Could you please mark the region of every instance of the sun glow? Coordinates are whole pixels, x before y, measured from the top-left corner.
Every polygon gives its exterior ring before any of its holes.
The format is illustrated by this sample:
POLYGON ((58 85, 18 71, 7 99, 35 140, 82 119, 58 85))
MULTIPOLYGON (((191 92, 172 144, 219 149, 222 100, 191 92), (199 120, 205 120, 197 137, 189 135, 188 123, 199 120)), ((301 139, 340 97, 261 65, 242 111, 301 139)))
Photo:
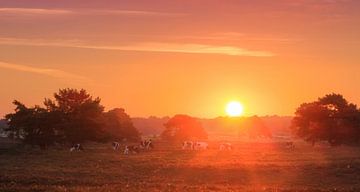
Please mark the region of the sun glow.
POLYGON ((233 117, 237 117, 243 115, 244 111, 244 107, 243 106, 240 102, 236 101, 232 101, 228 103, 226 107, 226 112, 228 116, 233 117))

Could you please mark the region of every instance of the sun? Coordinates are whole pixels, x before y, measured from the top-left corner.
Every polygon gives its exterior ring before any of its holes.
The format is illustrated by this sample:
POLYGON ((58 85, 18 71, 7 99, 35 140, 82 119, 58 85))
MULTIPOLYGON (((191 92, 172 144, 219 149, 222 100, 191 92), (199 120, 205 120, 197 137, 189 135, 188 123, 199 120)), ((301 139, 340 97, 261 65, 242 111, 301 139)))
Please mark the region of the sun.
POLYGON ((226 112, 228 116, 233 117, 238 117, 242 115, 243 115, 244 109, 243 105, 240 102, 236 101, 232 101, 228 103, 226 107, 226 112))

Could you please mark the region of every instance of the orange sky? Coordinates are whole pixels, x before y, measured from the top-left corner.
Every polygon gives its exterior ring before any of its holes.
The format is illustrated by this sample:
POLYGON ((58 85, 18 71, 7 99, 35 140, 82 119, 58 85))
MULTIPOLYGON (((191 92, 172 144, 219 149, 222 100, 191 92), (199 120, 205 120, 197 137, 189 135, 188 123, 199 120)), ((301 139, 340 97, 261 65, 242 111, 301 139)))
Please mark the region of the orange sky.
POLYGON ((45 97, 49 97, 60 88, 86 88, 92 95, 101 97, 106 108, 123 107, 132 116, 160 116, 184 113, 201 117, 214 117, 225 114, 224 107, 229 100, 238 100, 244 104, 246 115, 292 115, 295 109, 300 103, 313 100, 328 93, 335 92, 343 94, 350 101, 360 104, 360 53, 360 1, 354 0, 222 0, 170 1, 166 0, 150 1, 88 0, 78 1, 72 0, 54 1, 0 0, 0 117, 14 109, 11 103, 15 98, 29 105, 40 104, 45 97))

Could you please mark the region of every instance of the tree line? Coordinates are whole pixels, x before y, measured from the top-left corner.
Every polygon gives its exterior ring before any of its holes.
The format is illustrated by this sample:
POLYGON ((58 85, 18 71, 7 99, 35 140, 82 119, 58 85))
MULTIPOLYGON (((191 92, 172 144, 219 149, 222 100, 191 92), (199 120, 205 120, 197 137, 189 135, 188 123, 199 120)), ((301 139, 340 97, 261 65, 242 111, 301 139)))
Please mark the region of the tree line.
POLYGON ((5 117, 8 126, 5 130, 9 137, 20 140, 24 143, 34 146, 38 146, 42 149, 45 149, 52 145, 59 144, 71 144, 89 141, 104 142, 111 140, 121 140, 125 139, 135 141, 140 140, 140 133, 133 125, 130 116, 126 114, 124 109, 118 108, 105 112, 99 97, 94 98, 83 89, 80 90, 67 88, 69 89, 61 89, 55 94, 53 99, 46 98, 43 103, 43 107, 36 105, 32 107, 28 107, 16 99, 13 103, 16 107, 14 113, 7 114, 5 117))
MULTIPOLYGON (((317 142, 324 141, 328 142, 331 146, 346 145, 360 145, 360 109, 354 104, 348 101, 340 94, 331 93, 319 98, 315 101, 301 104, 296 110, 290 126, 290 128, 294 136, 301 138, 313 145, 317 142)), ((165 129, 161 135, 163 139, 174 141, 182 141, 188 139, 207 139, 207 134, 198 119, 185 115, 176 115, 169 120, 165 125, 165 129)), ((249 136, 254 138, 259 136, 271 138, 271 133, 263 124, 260 118, 256 116, 247 119, 243 124, 238 125, 248 132, 249 136)))
MULTIPOLYGON (((5 118, 7 125, 5 131, 9 137, 20 140, 24 143, 45 149, 52 145, 59 144, 69 144, 80 143, 89 141, 104 142, 118 140, 138 141, 142 138, 140 132, 135 128, 129 115, 122 108, 116 108, 105 112, 99 97, 94 98, 83 89, 79 90, 78 89, 61 89, 55 94, 53 99, 46 98, 43 103, 43 107, 36 105, 32 107, 28 107, 16 100, 12 103, 15 105, 15 112, 6 115, 5 118)), ((333 93, 324 96, 315 101, 301 104, 296 110, 290 127, 294 135, 307 141, 313 144, 320 141, 326 141, 333 146, 344 144, 349 145, 356 145, 360 144, 360 109, 354 104, 347 101, 342 95, 333 93)), ((161 138, 168 141, 182 141, 190 139, 203 140, 208 138, 207 132, 198 119, 187 115, 175 115, 165 123, 161 138)), ((252 117, 250 123, 246 126, 249 133, 260 133, 264 134, 264 129, 259 117, 252 117)), ((271 137, 271 133, 265 132, 267 136, 271 137)))

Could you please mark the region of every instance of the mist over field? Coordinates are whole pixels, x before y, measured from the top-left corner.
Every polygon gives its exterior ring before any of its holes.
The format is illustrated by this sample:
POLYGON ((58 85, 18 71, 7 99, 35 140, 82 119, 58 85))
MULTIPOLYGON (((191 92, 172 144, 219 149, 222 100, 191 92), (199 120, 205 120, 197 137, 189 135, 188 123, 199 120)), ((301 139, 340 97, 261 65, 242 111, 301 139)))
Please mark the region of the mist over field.
MULTIPOLYGON (((232 136, 236 138, 238 136, 245 136, 240 133, 241 129, 245 129, 245 125, 243 125, 242 122, 236 121, 228 117, 218 117, 210 119, 199 118, 199 120, 202 124, 210 136, 218 137, 219 136, 232 136)), ((171 117, 161 117, 161 118, 152 116, 154 117, 143 118, 137 117, 132 118, 135 127, 137 127, 142 134, 147 136, 156 135, 160 135, 164 129, 164 125, 171 117)), ((270 131, 276 135, 285 136, 291 136, 290 126, 292 117, 290 116, 264 116, 259 118, 270 131)), ((253 117, 242 117, 243 121, 244 121, 253 117)), ((247 126, 254 126, 252 125, 246 125, 247 126)))

